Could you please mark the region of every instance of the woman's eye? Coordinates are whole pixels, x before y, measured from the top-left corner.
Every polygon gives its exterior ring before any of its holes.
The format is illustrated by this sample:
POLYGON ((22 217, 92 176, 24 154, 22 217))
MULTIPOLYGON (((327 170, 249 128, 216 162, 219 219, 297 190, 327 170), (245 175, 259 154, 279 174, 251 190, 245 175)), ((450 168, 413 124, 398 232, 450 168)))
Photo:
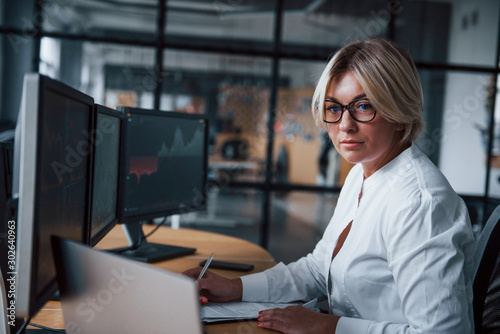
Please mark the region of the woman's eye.
POLYGON ((359 110, 364 111, 368 111, 372 109, 372 108, 371 104, 367 103, 364 103, 360 105, 356 108, 359 110))
POLYGON ((330 106, 326 108, 327 110, 328 111, 334 113, 336 113, 340 111, 340 107, 338 106, 330 106))

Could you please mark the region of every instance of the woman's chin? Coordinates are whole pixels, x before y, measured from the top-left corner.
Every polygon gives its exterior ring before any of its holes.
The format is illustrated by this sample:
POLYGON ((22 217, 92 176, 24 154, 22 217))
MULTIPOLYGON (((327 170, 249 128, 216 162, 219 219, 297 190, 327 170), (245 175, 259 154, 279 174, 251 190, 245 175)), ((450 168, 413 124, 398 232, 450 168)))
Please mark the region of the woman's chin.
POLYGON ((360 157, 356 154, 353 154, 353 152, 348 152, 341 154, 344 160, 351 164, 356 164, 362 161, 360 157))

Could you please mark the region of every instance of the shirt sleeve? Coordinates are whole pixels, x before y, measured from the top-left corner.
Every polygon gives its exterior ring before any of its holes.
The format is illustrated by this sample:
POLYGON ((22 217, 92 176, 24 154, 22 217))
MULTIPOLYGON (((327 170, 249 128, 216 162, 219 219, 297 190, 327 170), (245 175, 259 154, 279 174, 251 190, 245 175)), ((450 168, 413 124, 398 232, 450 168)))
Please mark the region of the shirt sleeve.
POLYGON ((313 252, 295 262, 286 265, 281 263, 261 273, 254 274, 241 277, 243 288, 242 301, 248 301, 271 302, 291 302, 301 300, 308 300, 325 295, 326 291, 326 280, 324 267, 325 257, 328 252, 329 226, 322 239, 316 246, 313 252))
POLYGON ((376 334, 409 333, 428 333, 467 334, 473 332, 471 304, 472 288, 471 278, 472 258, 474 243, 465 206, 457 196, 452 199, 422 198, 397 209, 392 207, 392 215, 387 215, 385 237, 386 241, 388 265, 393 275, 400 299, 402 311, 408 323, 404 324, 349 318, 341 318, 337 327, 337 334, 364 333, 376 334))
POLYGON ((242 293, 242 301, 251 302, 260 302, 269 301, 268 287, 267 280, 267 275, 263 272, 244 276, 241 277, 243 290, 242 293))

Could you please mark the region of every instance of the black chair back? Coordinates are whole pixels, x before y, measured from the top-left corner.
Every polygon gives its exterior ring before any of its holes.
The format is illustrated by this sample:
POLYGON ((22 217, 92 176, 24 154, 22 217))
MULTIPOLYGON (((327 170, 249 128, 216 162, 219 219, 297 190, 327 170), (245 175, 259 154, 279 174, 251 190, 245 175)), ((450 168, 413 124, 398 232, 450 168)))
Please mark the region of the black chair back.
POLYGON ((475 333, 500 333, 500 268, 499 264, 500 254, 500 224, 497 223, 500 219, 500 205, 493 211, 478 239, 475 252, 475 276, 473 286, 474 296, 473 305, 475 328, 475 333))

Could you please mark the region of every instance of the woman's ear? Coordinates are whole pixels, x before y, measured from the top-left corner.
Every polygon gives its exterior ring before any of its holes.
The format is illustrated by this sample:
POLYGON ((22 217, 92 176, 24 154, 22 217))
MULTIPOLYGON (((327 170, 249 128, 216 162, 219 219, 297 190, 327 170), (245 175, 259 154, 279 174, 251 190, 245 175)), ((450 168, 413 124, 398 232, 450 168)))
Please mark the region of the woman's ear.
POLYGON ((396 127, 397 131, 401 131, 405 129, 405 125, 400 123, 398 123, 397 128, 396 127))

